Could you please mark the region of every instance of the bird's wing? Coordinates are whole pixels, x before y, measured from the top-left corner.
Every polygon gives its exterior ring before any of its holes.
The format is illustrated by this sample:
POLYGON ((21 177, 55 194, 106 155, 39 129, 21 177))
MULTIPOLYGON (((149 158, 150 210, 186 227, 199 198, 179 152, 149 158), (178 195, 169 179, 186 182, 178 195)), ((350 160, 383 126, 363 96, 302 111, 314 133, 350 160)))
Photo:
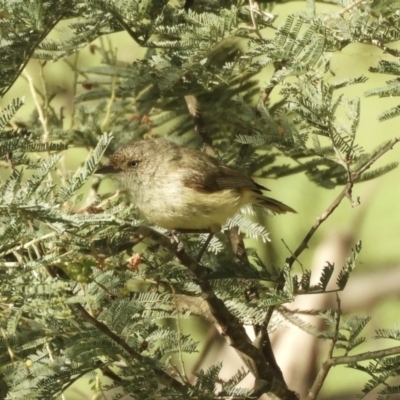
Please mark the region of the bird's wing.
POLYGON ((249 189, 261 193, 261 190, 270 190, 265 187, 259 184, 254 181, 248 176, 240 171, 225 165, 219 165, 219 173, 216 179, 218 186, 222 189, 249 189))
POLYGON ((183 177, 183 183, 184 185, 200 192, 210 193, 226 189, 249 189, 259 193, 263 190, 268 190, 268 189, 258 184, 245 174, 235 169, 225 165, 219 164, 218 161, 208 156, 201 161, 204 161, 204 167, 200 170, 195 170, 193 169, 183 177))

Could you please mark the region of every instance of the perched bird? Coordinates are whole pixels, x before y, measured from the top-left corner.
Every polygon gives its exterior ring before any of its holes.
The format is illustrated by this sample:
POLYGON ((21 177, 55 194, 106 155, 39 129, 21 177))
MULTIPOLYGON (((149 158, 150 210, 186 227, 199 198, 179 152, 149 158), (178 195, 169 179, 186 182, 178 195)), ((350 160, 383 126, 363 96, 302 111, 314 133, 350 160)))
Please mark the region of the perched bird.
POLYGON ((216 159, 205 153, 194 149, 179 146, 165 139, 155 139, 132 141, 120 148, 111 156, 109 165, 100 168, 96 173, 105 174, 114 174, 122 186, 129 194, 130 199, 137 207, 144 218, 158 226, 170 230, 183 230, 187 231, 208 230, 212 232, 218 232, 228 219, 232 217, 244 206, 250 203, 258 204, 277 214, 289 212, 296 212, 292 208, 272 198, 264 196, 262 191, 268 189, 252 180, 249 176, 229 166, 222 164, 216 159))

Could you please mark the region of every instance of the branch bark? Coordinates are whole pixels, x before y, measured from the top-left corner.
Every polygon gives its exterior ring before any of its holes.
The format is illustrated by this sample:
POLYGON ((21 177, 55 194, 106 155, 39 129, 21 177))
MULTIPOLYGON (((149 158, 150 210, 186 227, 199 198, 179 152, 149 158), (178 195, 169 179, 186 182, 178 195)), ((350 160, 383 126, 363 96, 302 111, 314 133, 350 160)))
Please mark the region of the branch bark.
MULTIPOLYGON (((254 394, 260 396, 264 393, 271 393, 283 400, 294 400, 299 398, 296 393, 287 388, 285 383, 272 367, 270 363, 264 357, 262 350, 253 345, 239 319, 229 311, 225 304, 215 293, 209 280, 210 270, 199 263, 183 250, 182 250, 166 236, 149 227, 143 225, 136 227, 129 226, 138 234, 151 239, 158 243, 172 253, 182 265, 186 267, 193 275, 193 281, 199 286, 202 293, 202 298, 207 302, 210 312, 219 325, 222 332, 226 337, 229 344, 233 347, 248 360, 248 364, 256 378, 257 382, 264 383, 254 388, 254 394)), ((126 223, 124 227, 129 227, 126 223)))

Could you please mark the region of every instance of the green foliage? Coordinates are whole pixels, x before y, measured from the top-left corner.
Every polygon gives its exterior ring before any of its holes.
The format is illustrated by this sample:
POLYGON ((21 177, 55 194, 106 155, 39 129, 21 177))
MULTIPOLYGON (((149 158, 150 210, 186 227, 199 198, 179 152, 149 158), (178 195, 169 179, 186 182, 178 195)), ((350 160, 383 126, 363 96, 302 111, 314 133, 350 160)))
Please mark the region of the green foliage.
MULTIPOLYGON (((365 95, 368 96, 391 97, 398 96, 400 95, 399 86, 400 79, 398 78, 386 81, 387 86, 376 88, 366 91, 365 95)), ((400 73, 400 64, 397 62, 390 62, 385 60, 381 60, 375 68, 371 67, 369 71, 376 73, 381 73, 398 76, 400 73)), ((400 106, 395 106, 383 112, 379 117, 380 121, 385 121, 389 119, 394 118, 400 115, 400 106)))
POLYGON ((350 277, 351 273, 356 265, 356 260, 362 248, 362 243, 360 240, 352 250, 352 252, 351 257, 346 258, 346 263, 345 265, 339 273, 336 282, 339 289, 342 290, 344 289, 350 277))
MULTIPOLYGON (((335 268, 334 264, 327 262, 327 265, 323 267, 320 275, 319 282, 315 285, 311 285, 311 271, 305 270, 301 276, 295 275, 291 276, 291 286, 294 293, 302 294, 311 293, 325 292, 333 274, 335 268)), ((337 276, 336 283, 338 290, 344 290, 352 272, 356 264, 356 260, 361 250, 361 242, 360 240, 352 250, 352 256, 347 258, 346 263, 337 276)))
POLYGON ((393 329, 380 329, 376 330, 376 338, 384 338, 398 340, 400 339, 400 330, 397 328, 393 329))
POLYGON ((365 341, 365 337, 358 336, 370 320, 370 317, 363 317, 356 315, 352 315, 341 325, 340 329, 345 331, 346 339, 337 344, 337 348, 345 348, 346 354, 365 341))
MULTIPOLYGON (((108 156, 126 140, 161 134, 181 144, 199 147, 211 137, 217 158, 248 173, 273 178, 303 173, 320 188, 349 187, 348 196, 354 183, 376 178, 396 167, 397 163, 366 171, 387 147, 387 143, 367 155, 357 141, 361 110, 360 98, 347 98, 342 89, 365 83, 365 76, 337 81, 330 66, 331 55, 351 43, 369 43, 387 51, 386 43, 399 39, 399 12, 377 19, 368 7, 352 7, 351 17, 317 14, 314 2, 308 1, 309 10, 282 20, 247 1, 183 1, 40 0, 32 2, 2 1, 0 8, 0 95, 6 94, 31 58, 39 59, 42 72, 47 60, 57 60, 77 52, 93 40, 115 32, 126 31, 140 57, 131 64, 119 60, 111 47, 92 45, 91 51, 102 55, 102 65, 82 68, 72 65, 76 86, 80 76, 87 91, 75 96, 70 128, 47 94, 42 93, 30 118, 17 129, 13 119, 25 102, 17 98, 0 112, 0 258, 0 376, 0 398, 19 399, 55 399, 82 376, 99 381, 102 373, 111 377, 113 382, 100 388, 106 398, 171 399, 250 399, 262 394, 239 386, 249 371, 242 368, 229 378, 221 379, 222 363, 194 371, 195 380, 187 380, 182 355, 197 353, 199 345, 191 336, 182 333, 181 321, 197 315, 217 324, 239 354, 257 353, 265 366, 254 375, 262 382, 267 374, 275 381, 262 392, 281 396, 278 381, 288 398, 293 394, 278 375, 268 374, 275 362, 266 358, 267 350, 251 344, 243 325, 250 324, 268 336, 268 324, 274 308, 288 321, 311 334, 332 341, 334 349, 347 354, 366 340, 359 335, 370 319, 354 315, 342 321, 337 311, 312 312, 327 324, 327 329, 317 328, 283 306, 300 294, 326 293, 336 267, 328 260, 315 284, 311 284, 311 271, 295 274, 292 267, 302 250, 275 265, 267 265, 253 249, 233 250, 236 245, 221 232, 214 237, 199 264, 196 259, 207 236, 179 235, 185 252, 179 251, 171 240, 158 231, 146 230, 135 208, 122 196, 99 197, 100 178, 94 174, 104 155, 108 156), (89 149, 88 158, 74 174, 66 171, 63 158, 68 147, 89 149), (188 99, 191 95, 198 102, 195 112, 188 112, 188 99), (59 40, 50 35, 56 26, 64 31, 59 40), (274 104, 269 103, 272 90, 282 99, 274 104), (261 86, 259 73, 269 73, 268 81, 261 86)), ((268 230, 255 218, 263 216, 263 209, 248 206, 223 227, 233 233, 238 226, 237 241, 242 244, 241 234, 266 242, 271 239, 268 230)), ((354 362, 348 364, 373 376, 364 388, 365 394, 398 371, 398 357, 384 357, 366 367, 354 362)), ((358 242, 336 279, 337 291, 344 290, 362 247, 358 242)), ((366 95, 398 96, 398 78, 366 95)), ((399 65, 394 62, 381 62, 373 72, 399 75, 399 65)), ((377 331, 377 337, 399 340, 397 329, 377 331)), ((399 115, 398 107, 384 113, 383 119, 399 115)), ((381 395, 398 392, 397 386, 388 386, 381 395)), ((298 247, 305 250, 309 239, 298 247)))
MULTIPOLYGON (((321 330, 321 328, 313 325, 313 324, 306 322, 302 319, 302 315, 319 315, 316 311, 307 312, 303 311, 297 314, 283 307, 279 309, 279 313, 284 317, 284 319, 309 334, 321 339, 332 339, 334 335, 333 329, 329 331, 327 330, 321 330)), ((321 318, 334 326, 335 319, 335 315, 330 311, 320 314, 321 318)))
POLYGON ((398 378, 399 361, 400 363, 399 357, 395 356, 385 358, 383 362, 377 359, 371 362, 366 366, 359 364, 350 366, 355 369, 366 373, 371 377, 365 385, 362 391, 363 395, 358 397, 362 398, 373 390, 377 392, 377 399, 381 400, 390 398, 394 395, 399 393, 399 386, 391 384, 391 380, 398 378), (376 389, 383 386, 384 388, 377 391, 376 389))

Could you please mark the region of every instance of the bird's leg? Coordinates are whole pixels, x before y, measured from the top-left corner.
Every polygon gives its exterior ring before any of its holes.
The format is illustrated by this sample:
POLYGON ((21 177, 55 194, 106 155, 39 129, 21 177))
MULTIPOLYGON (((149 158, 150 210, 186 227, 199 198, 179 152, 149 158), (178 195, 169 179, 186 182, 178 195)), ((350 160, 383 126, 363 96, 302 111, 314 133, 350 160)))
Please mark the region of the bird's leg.
POLYGON ((196 261, 199 263, 206 250, 214 235, 214 233, 212 232, 210 232, 204 244, 196 258, 196 261))
POLYGON ((204 244, 196 258, 196 261, 199 262, 204 254, 214 234, 210 229, 179 229, 175 230, 171 230, 167 232, 167 236, 171 237, 171 242, 177 244, 177 250, 182 252, 183 248, 183 244, 180 240, 177 235, 178 233, 191 234, 202 234, 207 233, 209 234, 204 244))

